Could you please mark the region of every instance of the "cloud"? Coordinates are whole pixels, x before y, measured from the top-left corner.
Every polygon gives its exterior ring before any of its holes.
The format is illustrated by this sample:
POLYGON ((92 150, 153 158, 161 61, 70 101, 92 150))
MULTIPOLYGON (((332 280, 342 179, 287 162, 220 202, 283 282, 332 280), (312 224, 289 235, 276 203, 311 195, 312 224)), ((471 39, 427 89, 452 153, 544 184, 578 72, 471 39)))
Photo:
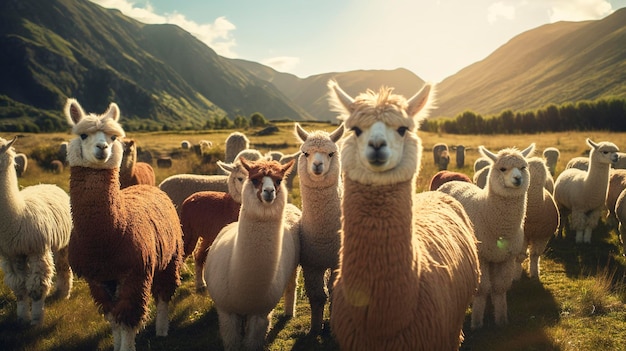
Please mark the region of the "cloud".
POLYGON ((612 6, 608 1, 602 0, 554 0, 550 2, 550 8, 549 13, 551 22, 562 21, 579 21, 600 19, 613 12, 612 6))
POLYGON ((497 2, 490 5, 487 10, 487 19, 490 24, 492 24, 500 18, 502 18, 510 21, 515 19, 515 14, 516 10, 514 6, 510 5, 507 5, 502 2, 497 2))
POLYGON ((300 63, 300 59, 298 57, 284 56, 275 57, 263 60, 262 64, 271 67, 275 70, 281 72, 289 72, 300 63))
POLYGON ((184 15, 176 12, 170 14, 160 15, 154 12, 153 8, 149 2, 143 7, 138 6, 130 0, 89 0, 95 3, 106 8, 112 8, 120 10, 125 15, 131 17, 141 22, 149 24, 160 24, 164 23, 176 25, 187 31, 213 49, 220 55, 232 58, 238 57, 234 50, 236 46, 236 42, 231 33, 237 28, 234 24, 230 22, 224 17, 217 17, 213 23, 208 23, 200 24, 187 19, 184 15))

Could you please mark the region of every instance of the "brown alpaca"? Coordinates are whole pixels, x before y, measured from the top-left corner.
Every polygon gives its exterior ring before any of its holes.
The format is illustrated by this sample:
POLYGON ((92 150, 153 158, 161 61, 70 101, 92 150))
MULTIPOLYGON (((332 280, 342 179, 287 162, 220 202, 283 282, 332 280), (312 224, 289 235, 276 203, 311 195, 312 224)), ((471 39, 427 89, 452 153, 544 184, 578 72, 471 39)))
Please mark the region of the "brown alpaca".
POLYGON ((73 133, 80 136, 71 141, 68 151, 68 159, 70 166, 70 195, 73 224, 69 247, 70 264, 77 275, 84 278, 89 285, 92 297, 112 326, 114 341, 114 350, 135 350, 135 334, 148 316, 149 300, 151 293, 156 301, 156 334, 161 337, 168 334, 168 304, 180 282, 179 270, 182 263, 183 252, 182 233, 176 211, 168 196, 155 186, 141 185, 120 189, 119 178, 119 167, 122 159, 123 147, 119 139, 124 136, 124 131, 118 123, 119 109, 113 102, 105 114, 99 116, 91 114, 86 115, 76 100, 69 98, 65 110, 68 121, 73 127, 73 133))
POLYGON ((416 133, 420 120, 416 117, 428 104, 431 87, 428 85, 408 101, 402 96, 391 94, 391 89, 382 88, 379 94, 369 91, 352 99, 332 80, 329 85, 335 106, 347 114, 341 117, 348 132, 343 137, 341 151, 342 175, 344 186, 342 205, 342 243, 338 276, 334 286, 331 319, 332 331, 342 350, 457 350, 462 340, 462 329, 465 313, 478 286, 479 268, 476 246, 471 223, 460 203, 449 196, 438 192, 426 192, 415 196, 415 181, 421 158, 421 142, 416 133))
POLYGON ((137 161, 137 147, 134 139, 126 139, 124 142, 124 154, 120 168, 120 184, 122 189, 137 184, 145 184, 155 186, 156 184, 156 179, 154 171, 151 165, 147 163, 137 161))
POLYGON ((429 190, 436 190, 443 184, 452 181, 462 181, 472 183, 472 180, 466 174, 458 172, 443 170, 441 170, 432 177, 430 183, 429 190))

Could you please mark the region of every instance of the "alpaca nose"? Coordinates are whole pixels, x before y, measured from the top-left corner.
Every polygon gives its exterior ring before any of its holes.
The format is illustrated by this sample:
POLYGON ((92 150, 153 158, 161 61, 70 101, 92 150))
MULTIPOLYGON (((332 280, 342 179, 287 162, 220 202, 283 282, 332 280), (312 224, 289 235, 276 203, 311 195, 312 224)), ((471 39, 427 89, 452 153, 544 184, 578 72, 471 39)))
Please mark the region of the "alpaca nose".
POLYGON ((522 178, 520 176, 516 176, 515 178, 514 176, 514 185, 516 186, 520 186, 522 182, 522 178))
POLYGON ((108 144, 104 143, 99 143, 97 146, 100 150, 104 150, 108 148, 108 144))
POLYGON ((275 196, 275 189, 271 188, 272 189, 264 189, 263 192, 263 199, 268 202, 270 202, 274 200, 275 196))
POLYGON ((377 151, 386 146, 387 146, 387 144, 386 140, 382 139, 375 139, 369 141, 368 145, 376 151, 377 151))
POLYGON ((318 175, 322 173, 324 164, 320 162, 321 163, 314 163, 313 166, 313 172, 318 175))

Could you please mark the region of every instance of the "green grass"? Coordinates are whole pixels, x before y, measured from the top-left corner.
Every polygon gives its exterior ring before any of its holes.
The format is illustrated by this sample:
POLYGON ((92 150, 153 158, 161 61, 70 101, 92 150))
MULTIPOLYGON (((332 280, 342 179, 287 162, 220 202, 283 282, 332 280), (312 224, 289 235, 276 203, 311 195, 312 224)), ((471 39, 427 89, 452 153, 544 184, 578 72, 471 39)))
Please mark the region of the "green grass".
MULTIPOLYGON (((464 328, 465 340, 460 350, 626 350, 626 287, 624 283, 626 260, 622 256, 616 230, 603 221, 594 232, 592 243, 587 245, 574 244, 572 235, 566 233, 564 238, 553 238, 541 261, 540 281, 530 279, 523 275, 508 292, 509 324, 501 327, 494 326, 491 308, 487 308, 484 328, 474 331, 469 328, 471 308, 467 310, 464 328)), ((112 338, 109 327, 94 305, 85 282, 77 277, 70 300, 48 300, 43 325, 36 328, 16 323, 15 297, 5 284, 0 284, 0 350, 33 351, 72 350, 112 350, 112 338)), ((188 259, 182 274, 183 282, 170 306, 170 335, 165 338, 155 337, 153 308, 146 326, 136 338, 137 350, 218 350, 222 348, 219 336, 217 316, 210 297, 195 294, 192 259, 188 259)), ((431 176, 436 173, 430 152, 435 142, 445 142, 449 145, 463 144, 473 148, 467 151, 465 167, 460 170, 471 176, 473 162, 478 157, 476 146, 483 144, 493 151, 508 146, 526 147, 531 142, 536 142, 539 151, 548 146, 558 146, 562 153, 557 172, 561 171, 569 158, 583 154, 588 149, 583 140, 588 136, 597 141, 610 140, 619 145, 626 145, 626 134, 598 133, 593 134, 573 133, 553 133, 538 135, 473 136, 421 134, 424 146, 421 174, 417 181, 419 191, 426 190, 431 176)), ((230 130, 207 133, 157 133, 128 135, 138 140, 138 145, 160 154, 178 154, 171 169, 156 169, 158 182, 173 174, 208 169, 200 157, 190 152, 181 153, 180 140, 190 140, 193 144, 202 139, 213 140, 215 149, 212 159, 220 159, 224 141, 230 130)), ((307 337, 310 322, 308 300, 300 284, 296 317, 287 320, 282 317, 282 301, 273 314, 273 327, 268 336, 268 350, 339 350, 328 330, 320 337, 307 337)), ((253 130, 244 131, 250 138, 253 145, 262 151, 277 150, 290 154, 298 149, 291 123, 283 123, 277 136, 256 137, 253 130)), ((55 183, 67 190, 69 170, 55 175, 32 162, 23 178, 19 179, 21 186, 41 183, 55 183)), ((25 134, 14 144, 18 151, 28 153, 71 138, 67 133, 52 134, 25 134)), ((331 132, 336 126, 318 124, 304 124, 307 130, 322 128, 331 132)), ((299 204, 299 190, 293 192, 294 203, 299 204)), ((456 170, 454 154, 449 168, 456 170)))

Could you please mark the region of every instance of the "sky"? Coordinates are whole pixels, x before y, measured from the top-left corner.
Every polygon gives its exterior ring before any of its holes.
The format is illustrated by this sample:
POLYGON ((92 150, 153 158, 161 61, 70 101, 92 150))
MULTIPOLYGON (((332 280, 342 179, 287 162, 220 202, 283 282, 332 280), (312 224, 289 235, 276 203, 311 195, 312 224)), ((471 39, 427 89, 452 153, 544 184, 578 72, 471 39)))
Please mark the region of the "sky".
POLYGON ((562 21, 581 21, 602 19, 618 9, 626 6, 626 0, 345 0, 89 0, 106 8, 120 9, 124 14, 144 23, 168 23, 177 25, 193 35, 224 57, 248 60, 267 65, 280 72, 290 73, 302 78, 324 73, 360 70, 391 70, 405 67, 424 80, 436 83, 481 60, 519 34, 546 24, 562 21))

